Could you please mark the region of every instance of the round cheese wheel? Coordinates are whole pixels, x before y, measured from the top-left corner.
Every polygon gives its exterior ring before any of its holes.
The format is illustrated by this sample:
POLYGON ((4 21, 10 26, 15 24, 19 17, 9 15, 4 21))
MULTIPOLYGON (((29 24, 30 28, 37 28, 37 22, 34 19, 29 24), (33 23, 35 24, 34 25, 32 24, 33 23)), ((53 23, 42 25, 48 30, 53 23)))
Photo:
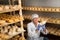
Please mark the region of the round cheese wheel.
POLYGON ((17 9, 17 5, 15 5, 14 4, 13 9, 17 9))
POLYGON ((3 24, 7 22, 4 20, 0 20, 0 24, 3 24))
POLYGON ((3 9, 4 8, 0 7, 0 11, 3 11, 3 9))
POLYGON ((8 10, 9 8, 9 6, 5 6, 5 10, 8 10))

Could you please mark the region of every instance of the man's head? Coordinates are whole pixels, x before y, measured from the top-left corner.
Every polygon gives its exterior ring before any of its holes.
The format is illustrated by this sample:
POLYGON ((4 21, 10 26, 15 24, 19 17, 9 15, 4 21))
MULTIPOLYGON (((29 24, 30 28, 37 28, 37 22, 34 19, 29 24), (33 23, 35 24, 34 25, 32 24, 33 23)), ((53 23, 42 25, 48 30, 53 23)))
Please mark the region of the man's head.
POLYGON ((38 18, 39 18, 38 14, 32 14, 32 20, 34 23, 38 23, 38 18))

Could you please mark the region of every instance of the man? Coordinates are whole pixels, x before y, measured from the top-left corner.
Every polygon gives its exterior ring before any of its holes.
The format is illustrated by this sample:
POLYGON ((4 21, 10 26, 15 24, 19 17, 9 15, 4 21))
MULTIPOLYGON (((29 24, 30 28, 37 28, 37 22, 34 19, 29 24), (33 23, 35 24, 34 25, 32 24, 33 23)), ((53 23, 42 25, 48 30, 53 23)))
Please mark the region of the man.
POLYGON ((46 21, 42 21, 40 24, 38 21, 39 16, 36 14, 32 14, 32 22, 28 23, 27 26, 28 36, 27 40, 43 40, 43 37, 40 37, 40 32, 44 33, 42 34, 47 34, 48 33, 46 28, 45 27, 46 21))

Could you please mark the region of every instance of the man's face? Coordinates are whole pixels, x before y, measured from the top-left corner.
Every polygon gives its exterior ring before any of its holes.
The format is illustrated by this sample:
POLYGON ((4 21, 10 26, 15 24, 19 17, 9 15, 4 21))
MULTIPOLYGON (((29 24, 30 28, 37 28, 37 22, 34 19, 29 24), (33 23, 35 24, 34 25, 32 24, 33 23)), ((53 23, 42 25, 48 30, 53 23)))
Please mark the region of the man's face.
POLYGON ((38 17, 35 17, 33 20, 34 23, 38 23, 38 17))

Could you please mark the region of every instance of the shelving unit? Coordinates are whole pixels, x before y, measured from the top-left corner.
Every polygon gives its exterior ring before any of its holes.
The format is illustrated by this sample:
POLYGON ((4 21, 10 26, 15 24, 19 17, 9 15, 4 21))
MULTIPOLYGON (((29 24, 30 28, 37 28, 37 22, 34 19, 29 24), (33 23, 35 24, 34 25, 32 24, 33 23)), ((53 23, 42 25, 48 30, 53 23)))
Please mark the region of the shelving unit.
POLYGON ((30 6, 23 6, 23 10, 27 10, 34 11, 38 11, 49 12, 60 12, 60 6, 59 8, 57 7, 42 7, 30 6))
MULTIPOLYGON (((23 21, 24 19, 23 19, 23 15, 22 15, 22 6, 21 6, 21 0, 18 0, 18 5, 14 5, 15 4, 11 5, 10 1, 11 2, 11 0, 9 0, 9 5, 2 5, 0 6, 0 13, 1 13, 0 16, 2 15, 2 18, 0 18, 0 21, 2 21, 2 22, 0 22, 0 38, 2 40, 4 39, 5 40, 6 39, 6 40, 11 38, 14 37, 15 35, 21 34, 22 35, 22 39, 21 40, 25 40, 25 38, 24 38, 24 32, 26 31, 23 29, 23 21), (9 26, 7 25, 13 24, 19 22, 21 27, 18 27, 18 26, 12 26, 9 28, 9 26), (19 11, 19 14, 17 15, 15 14, 15 11, 19 11), (8 14, 4 14, 4 13, 6 13, 6 12, 10 12, 9 16, 8 14), (13 12, 13 14, 11 12, 13 12), (3 18, 5 18, 4 20, 3 18), (11 18, 13 18, 12 20, 11 18), (10 22, 8 22, 10 20, 10 22), (13 27, 15 27, 14 29, 13 27), (10 32, 11 34, 9 34, 10 32), (3 30, 5 30, 3 31, 3 30), (13 31, 13 30, 15 30, 13 31), (16 31, 16 30, 18 30, 16 31), (3 14, 2 14, 3 13, 3 14), (14 15, 13 14, 14 14, 14 15), (5 31, 5 32, 4 32, 5 31), (7 31, 7 32, 6 31, 7 31)), ((14 3, 14 0, 13 3, 14 3)))

